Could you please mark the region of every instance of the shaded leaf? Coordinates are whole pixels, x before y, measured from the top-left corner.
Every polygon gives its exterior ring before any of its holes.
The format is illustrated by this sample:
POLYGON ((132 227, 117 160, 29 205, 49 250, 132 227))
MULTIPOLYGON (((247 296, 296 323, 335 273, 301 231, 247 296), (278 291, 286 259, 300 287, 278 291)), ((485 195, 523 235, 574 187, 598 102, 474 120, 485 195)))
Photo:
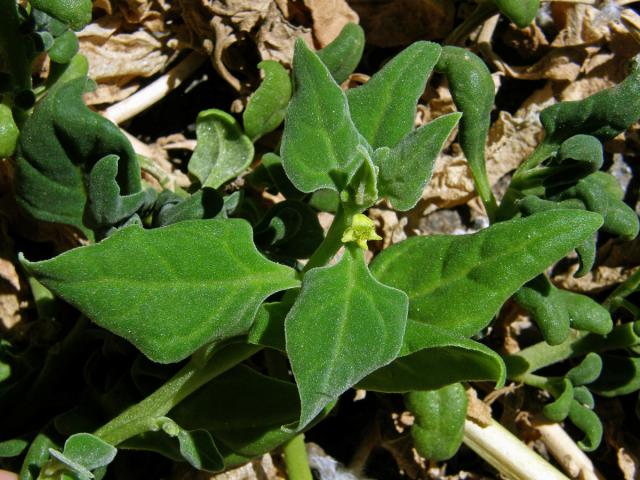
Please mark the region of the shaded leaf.
POLYGON ((444 461, 454 456, 462 444, 467 407, 467 397, 464 387, 459 383, 455 383, 436 390, 416 392, 411 392, 405 395, 405 406, 414 414, 415 420, 411 428, 411 435, 416 449, 419 454, 427 459, 437 461, 444 461))
POLYGON ((589 212, 567 210, 546 212, 529 217, 496 224, 473 235, 412 237, 383 251, 371 264, 371 271, 375 277, 389 285, 404 291, 409 295, 409 318, 448 329, 451 333, 467 337, 472 336, 487 325, 503 303, 524 283, 561 258, 592 234, 601 225, 602 217, 589 212))
POLYGON ((263 247, 267 251, 276 255, 299 259, 310 257, 324 239, 324 232, 318 220, 316 212, 306 204, 295 200, 287 200, 278 203, 271 208, 254 228, 256 244, 263 247))
POLYGON ((97 161, 91 170, 88 181, 88 211, 90 218, 84 222, 94 229, 103 226, 109 226, 114 225, 131 216, 145 204, 146 195, 143 190, 129 195, 121 196, 120 188, 116 179, 119 159, 116 155, 108 155, 97 161))
POLYGON ((291 97, 292 87, 288 72, 281 64, 273 60, 264 60, 257 65, 264 71, 265 78, 250 98, 243 113, 243 123, 246 135, 254 141, 260 137, 276 129, 284 120, 287 106, 291 97))
POLYGON ((196 122, 196 133, 198 141, 188 165, 189 172, 196 177, 202 186, 216 188, 241 174, 251 163, 254 153, 253 143, 244 133, 234 118, 225 112, 215 109, 199 112, 196 122))
POLYGON ((574 399, 569 412, 569 418, 573 424, 585 433, 584 438, 576 443, 585 451, 593 451, 598 448, 602 439, 603 429, 602 423, 596 413, 592 410, 580 404, 574 399))
POLYGON ((87 232, 86 226, 83 222, 87 200, 87 186, 85 182, 89 172, 98 161, 108 155, 115 155, 119 158, 116 179, 122 196, 134 194, 140 191, 140 171, 136 157, 130 144, 114 124, 88 109, 81 99, 87 82, 85 78, 70 80, 55 88, 40 102, 22 128, 16 163, 16 193, 18 204, 34 218, 43 221, 68 224, 87 232))
POLYGON ((603 365, 601 357, 597 353, 589 352, 581 362, 581 363, 574 367, 566 374, 566 378, 570 380, 574 386, 580 386, 590 384, 600 377, 602 370, 602 365, 603 365))
POLYGON ((176 362, 185 358, 204 344, 248 332, 259 305, 271 294, 298 285, 293 270, 269 261, 260 255, 253 244, 251 227, 243 220, 197 220, 182 222, 162 228, 146 230, 136 227, 123 228, 99 244, 75 249, 50 260, 33 263, 23 260, 24 267, 49 289, 76 307, 101 326, 129 340, 152 360, 162 363, 176 362))
POLYGON ((451 333, 445 329, 409 319, 401 350, 398 358, 388 365, 377 370, 358 383, 358 388, 389 393, 403 393, 415 390, 431 390, 462 381, 477 381, 488 380, 495 381, 499 388, 504 383, 506 376, 506 368, 500 356, 492 350, 482 344, 451 333))
POLYGON ((510 20, 520 28, 524 28, 530 25, 534 20, 540 6, 540 0, 492 0, 503 15, 504 14, 510 20))
POLYGON ((222 196, 213 188, 206 187, 199 190, 186 199, 180 197, 167 190, 163 191, 159 196, 156 202, 157 213, 154 215, 153 224, 156 227, 169 225, 187 220, 206 219, 214 218, 221 212, 224 202, 222 196))
POLYGON ((637 213, 623 201, 624 193, 613 176, 607 173, 599 171, 580 179, 575 186, 565 190, 554 199, 561 200, 576 198, 583 202, 586 209, 601 214, 604 220, 603 230, 629 240, 636 237, 640 228, 640 224, 637 213))
POLYGON ((301 414, 297 429, 303 429, 329 403, 368 374, 392 361, 399 353, 406 324, 407 300, 405 293, 380 283, 373 278, 365 265, 362 250, 351 245, 337 265, 313 269, 305 275, 301 292, 285 320, 286 347, 301 398, 301 414))
POLYGON ((396 146, 401 139, 413 129, 417 101, 424 91, 427 80, 439 58, 441 47, 435 43, 420 41, 414 43, 392 59, 363 86, 348 90, 347 95, 351 117, 358 130, 373 148, 396 146))
POLYGON ((603 371, 599 378, 594 382, 590 384, 589 388, 599 395, 607 397, 613 397, 628 394, 640 390, 640 358, 636 357, 616 355, 605 355, 603 358, 603 371))
POLYGON ((122 444, 120 448, 136 450, 154 451, 176 461, 186 461, 195 469, 211 472, 217 472, 224 469, 223 459, 214 442, 209 432, 200 428, 192 430, 187 430, 168 417, 162 417, 157 420, 158 430, 143 433, 127 440, 122 444))
POLYGON ((594 300, 584 295, 560 289, 554 286, 544 274, 539 276, 525 284, 515 295, 516 301, 526 310, 530 313, 541 331, 546 342, 552 345, 557 345, 565 341, 569 334, 570 327, 602 334, 609 333, 614 326, 609 312, 594 300))
POLYGON ((19 456, 29 444, 28 442, 22 439, 11 439, 0 442, 0 458, 7 458, 19 456))
POLYGON ((562 384, 554 394, 556 398, 554 401, 544 406, 543 412, 546 417, 555 422, 561 422, 568 416, 574 397, 574 391, 572 382, 568 379, 562 379, 562 384))
POLYGON ((261 374, 250 368, 240 365, 219 376, 208 383, 175 407, 169 414, 185 428, 203 428, 210 432, 219 444, 223 445, 235 453, 249 457, 258 456, 271 450, 291 438, 294 434, 285 432, 280 426, 296 421, 299 416, 299 400, 295 384, 261 374))

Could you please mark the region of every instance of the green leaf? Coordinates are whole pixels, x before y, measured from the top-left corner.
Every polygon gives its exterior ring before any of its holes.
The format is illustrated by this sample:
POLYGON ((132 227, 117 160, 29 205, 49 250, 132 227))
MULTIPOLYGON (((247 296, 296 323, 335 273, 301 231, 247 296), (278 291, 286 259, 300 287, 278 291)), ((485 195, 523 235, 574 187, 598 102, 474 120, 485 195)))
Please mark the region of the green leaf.
POLYGON ((378 186, 380 196, 388 198, 396 210, 405 211, 413 208, 421 196, 426 185, 430 179, 435 165, 435 161, 444 144, 461 117, 458 112, 442 116, 410 133, 402 139, 400 143, 390 150, 384 147, 375 153, 382 152, 374 157, 374 163, 379 167, 378 186))
POLYGON ((34 480, 38 477, 40 470, 50 458, 49 449, 57 447, 45 433, 39 433, 32 442, 27 452, 22 465, 19 476, 20 480, 34 480))
POLYGON ((602 373, 596 381, 590 384, 589 388, 599 395, 607 397, 615 397, 621 395, 625 395, 640 390, 640 358, 636 357, 616 355, 605 355, 603 358, 603 369, 602 373))
POLYGON ((309 193, 322 188, 328 188, 340 191, 345 187, 347 181, 358 169, 362 160, 355 149, 360 142, 360 136, 349 115, 349 109, 345 95, 322 62, 305 44, 302 39, 297 39, 295 46, 293 65, 294 93, 288 108, 282 140, 281 155, 283 165, 288 177, 299 190, 309 193))
POLYGON ((590 384, 600 377, 602 370, 603 363, 601 357, 597 353, 589 352, 585 357, 580 364, 573 368, 567 373, 566 378, 570 380, 574 386, 580 386, 590 384))
POLYGON ((212 472, 218 472, 224 469, 223 459, 214 442, 209 432, 200 428, 189 430, 184 428, 170 418, 162 417, 157 420, 158 430, 146 432, 129 439, 120 446, 124 449, 154 451, 176 461, 187 461, 194 469, 212 472))
POLYGON ((285 327, 285 319, 292 305, 290 302, 275 302, 273 303, 265 303, 261 305, 255 318, 248 335, 247 341, 252 344, 259 345, 286 352, 285 327))
POLYGON ((210 432, 218 443, 237 454, 252 457, 268 452, 291 438, 294 434, 283 431, 280 426, 296 421, 299 415, 299 400, 295 384, 261 374, 250 368, 241 365, 232 369, 208 383, 175 407, 169 414, 185 428, 203 428, 210 432))
POLYGON ((462 381, 479 381, 488 380, 495 381, 499 388, 505 382, 506 369, 501 357, 492 350, 482 344, 451 333, 445 329, 409 319, 401 351, 398 358, 388 365, 379 369, 358 383, 358 388, 388 393, 403 393, 415 390, 431 390, 462 381))
POLYGON ((588 388, 583 386, 579 386, 574 388, 574 399, 580 404, 590 409, 593 409, 595 405, 595 401, 593 396, 588 388))
POLYGON ((364 50, 365 42, 365 36, 364 31, 359 25, 352 23, 348 23, 343 28, 340 33, 332 42, 322 49, 317 52, 318 56, 327 67, 338 84, 344 82, 355 69, 360 61, 364 50))
POLYGON ((94 229, 103 226, 109 226, 114 225, 130 217, 144 205, 147 197, 145 191, 139 191, 133 194, 121 196, 117 179, 119 158, 115 155, 108 155, 97 161, 91 170, 88 181, 88 210, 91 220, 85 219, 85 223, 94 229))
POLYGON ((91 21, 92 11, 92 4, 91 0, 31 0, 31 5, 35 8, 42 11, 59 20, 70 25, 75 30, 80 30, 91 21))
POLYGON ((560 289, 554 286, 545 275, 540 275, 520 288, 515 296, 516 301, 531 314, 541 331, 546 342, 552 345, 557 345, 565 341, 569 334, 570 327, 590 331, 604 335, 610 332, 613 326, 610 314, 605 308, 589 297, 576 293, 560 289))
POLYGON ((257 67, 264 71, 265 78, 250 98, 243 114, 243 123, 246 135, 254 141, 260 137, 275 130, 284 120, 287 106, 291 96, 292 88, 288 71, 279 63, 272 60, 266 60, 259 63, 257 67))
POLYGON ((293 200, 286 200, 276 204, 271 208, 254 228, 256 244, 271 254, 281 257, 298 259, 309 258, 318 247, 324 238, 324 232, 318 220, 317 213, 305 203, 293 200))
POLYGON ((88 109, 81 99, 87 82, 85 78, 70 80, 55 88, 37 105, 33 114, 25 123, 22 129, 16 163, 16 198, 19 205, 36 220, 68 224, 87 232, 87 227, 83 220, 88 199, 86 182, 89 172, 98 161, 108 155, 115 155, 119 158, 116 178, 121 195, 131 195, 140 191, 140 169, 133 149, 116 125, 88 109))
POLYGON ((392 361, 399 353, 406 324, 407 300, 405 293, 380 283, 372 277, 365 264, 362 250, 351 245, 338 264, 332 266, 312 269, 304 277, 301 291, 286 319, 286 347, 301 398, 301 415, 297 429, 303 429, 327 404, 370 373, 392 361))
POLYGON ((11 439, 4 441, 0 442, 0 458, 9 458, 19 456, 24 450, 28 446, 28 442, 22 439, 11 439))
POLYGON ((49 289, 76 307, 101 326, 129 340, 154 362, 167 363, 180 361, 205 344, 247 332, 259 306, 271 293, 298 286, 293 269, 270 262, 260 255, 253 244, 251 227, 244 220, 191 220, 152 230, 130 227, 118 231, 99 244, 75 249, 50 260, 33 263, 23 260, 24 267, 49 289))
POLYGON ((411 435, 417 452, 423 457, 430 460, 439 461, 447 460, 454 456, 462 444, 467 407, 467 397, 464 387, 459 382, 436 390, 417 392, 411 392, 405 396, 406 407, 414 414, 415 420, 411 428, 411 435))
POLYGON ((573 424, 585 433, 585 437, 578 442, 578 446, 585 451, 590 452, 598 448, 602 439, 603 429, 602 423, 594 411, 580 404, 573 399, 569 413, 569 418, 573 424))
POLYGON ((487 176, 485 158, 485 148, 491 123, 491 112, 494 106, 495 94, 495 86, 490 72, 482 59, 468 50, 463 48, 448 45, 442 48, 442 53, 435 68, 439 72, 445 74, 448 81, 450 91, 457 109, 463 114, 459 130, 459 141, 468 163, 478 192, 490 215, 495 207, 495 202, 487 176))
POLYGON ((169 190, 165 190, 159 195, 155 207, 158 212, 154 215, 153 222, 154 227, 169 225, 187 220, 206 219, 213 218, 220 213, 223 207, 223 197, 213 188, 206 187, 199 190, 186 199, 183 199, 169 190))
POLYGON ((441 47, 435 43, 420 41, 413 44, 392 59, 363 86, 348 90, 347 95, 351 117, 358 130, 373 148, 396 146, 401 139, 413 129, 417 101, 424 91, 427 80, 440 55, 441 47))
POLYGON ((254 152, 253 143, 243 132, 236 120, 230 115, 220 110, 210 109, 199 113, 196 122, 197 145, 189 161, 188 168, 189 172, 197 178, 202 187, 208 187, 217 188, 226 182, 237 177, 249 166, 253 158, 254 152))
POLYGON ((19 130, 14 120, 11 108, 7 105, 3 103, 0 103, 0 158, 6 158, 12 156, 15 151, 19 135, 19 130))
POLYGON ((363 145, 357 145, 356 150, 357 154, 361 160, 359 161, 360 165, 358 169, 349 180, 345 188, 340 194, 340 199, 349 211, 361 211, 371 206, 378 200, 379 196, 377 186, 377 174, 378 168, 374 165, 369 152, 363 145))
POLYGON ((640 64, 634 59, 629 76, 620 84, 597 93, 579 101, 566 101, 550 106, 541 112, 540 119, 546 133, 543 144, 554 146, 558 146, 567 139, 578 134, 593 135, 601 141, 610 140, 630 127, 640 116, 640 64))
POLYGON ((613 176, 607 173, 599 171, 579 180, 574 187, 567 189, 557 196, 554 200, 564 200, 572 198, 576 198, 582 201, 587 209, 600 214, 604 218, 603 230, 625 239, 630 240, 636 237, 640 228, 640 224, 637 213, 623 201, 624 193, 613 176))
POLYGON ((52 47, 47 52, 52 62, 65 64, 70 62, 72 58, 76 55, 79 49, 79 43, 75 34, 72 31, 68 30, 56 38, 52 47))
POLYGON ((81 465, 88 470, 94 470, 98 468, 103 467, 111 463, 115 457, 117 452, 116 448, 97 437, 88 433, 79 433, 73 435, 66 440, 64 447, 63 454, 65 458, 81 465))
POLYGON ((554 393, 555 397, 556 397, 554 401, 544 406, 543 412, 546 417, 555 422, 561 422, 568 416, 574 397, 574 391, 572 382, 566 378, 562 380, 562 385, 558 388, 558 392, 554 393))
POLYGON ((473 235, 414 237, 388 248, 375 258, 371 265, 372 274, 381 281, 406 292, 409 297, 409 318, 447 329, 453 334, 469 337, 486 327, 502 304, 524 283, 565 255, 593 233, 602 223, 601 217, 592 213, 574 210, 558 210, 496 224, 473 235))
POLYGON ((524 28, 530 25, 534 20, 540 6, 540 0, 492 0, 500 11, 505 16, 520 28, 524 28))

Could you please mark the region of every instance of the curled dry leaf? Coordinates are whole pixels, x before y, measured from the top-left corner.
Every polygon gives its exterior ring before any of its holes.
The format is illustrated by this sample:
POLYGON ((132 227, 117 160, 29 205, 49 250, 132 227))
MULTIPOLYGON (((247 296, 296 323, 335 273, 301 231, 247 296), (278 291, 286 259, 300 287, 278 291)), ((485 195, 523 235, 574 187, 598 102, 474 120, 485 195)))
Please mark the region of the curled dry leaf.
POLYGON ((407 236, 404 230, 409 220, 405 217, 399 218, 398 213, 393 210, 390 210, 378 208, 372 208, 368 210, 368 215, 376 224, 376 230, 380 233, 383 238, 382 243, 384 249, 391 245, 402 241, 407 238, 407 236))
POLYGON ((211 57, 215 67, 222 77, 239 92, 242 88, 242 81, 236 76, 240 70, 245 69, 251 71, 255 70, 255 55, 229 55, 228 50, 232 47, 236 50, 243 48, 257 50, 262 60, 269 59, 278 61, 285 64, 290 64, 293 54, 293 45, 296 38, 302 36, 311 44, 310 30, 305 27, 293 25, 290 21, 295 12, 289 10, 289 2, 266 0, 232 0, 226 1, 178 0, 184 21, 193 36, 192 42, 196 48, 203 50, 211 57))
POLYGON ((113 15, 104 15, 78 33, 81 53, 86 56, 89 62, 89 74, 98 84, 97 90, 87 95, 85 101, 90 104, 112 103, 127 97, 138 89, 138 79, 152 76, 165 69, 173 57, 173 52, 150 31, 140 28, 132 33, 125 33, 126 21, 118 11, 113 15))
POLYGON ((353 11, 345 0, 304 0, 304 4, 310 10, 313 23, 313 33, 321 48, 325 46, 336 38, 344 26, 348 23, 358 23, 358 15, 353 11))

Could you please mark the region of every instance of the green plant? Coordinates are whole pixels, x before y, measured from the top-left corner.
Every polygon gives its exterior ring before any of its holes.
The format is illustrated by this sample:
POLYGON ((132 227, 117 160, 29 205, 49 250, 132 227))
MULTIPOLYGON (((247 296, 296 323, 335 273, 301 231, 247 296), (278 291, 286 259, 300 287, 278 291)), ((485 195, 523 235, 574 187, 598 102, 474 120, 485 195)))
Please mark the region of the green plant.
MULTIPOLYGON (((630 239, 637 234, 638 223, 601 167, 601 142, 627 128, 640 115, 635 100, 637 66, 622 85, 577 104, 563 104, 542 113, 547 136, 532 158, 515 175, 508 194, 498 208, 487 181, 483 153, 494 89, 488 70, 473 53, 420 41, 399 53, 364 85, 344 92, 338 84, 357 66, 362 50, 362 30, 349 25, 333 44, 316 54, 300 39, 296 43, 291 80, 281 65, 263 61, 265 79, 248 103, 241 125, 225 111, 205 110, 197 118, 198 145, 188 165, 195 185, 190 191, 156 192, 141 181, 139 159, 116 126, 84 107, 80 97, 90 84, 73 55, 56 81, 41 88, 34 110, 22 112, 16 158, 16 201, 30 219, 75 227, 90 243, 42 261, 22 259, 43 324, 56 324, 72 304, 83 315, 46 339, 54 348, 18 350, 8 343, 1 344, 0 406, 5 416, 0 454, 10 459, 25 453, 21 478, 99 478, 120 449, 154 451, 202 470, 221 471, 283 445, 290 474, 297 479, 307 475, 300 434, 327 416, 341 395, 353 387, 384 393, 402 393, 417 422, 411 434, 419 451, 433 459, 449 459, 460 446, 467 403, 462 382, 488 380, 502 387, 507 377, 547 390, 557 399, 544 410, 555 421, 568 417, 587 433, 584 448, 594 448, 600 438, 587 384, 602 392, 620 391, 599 382, 597 373, 621 362, 637 368, 631 356, 600 360, 595 352, 637 345, 636 323, 612 327, 610 310, 626 306, 627 286, 603 308, 588 298, 558 290, 543 276, 548 267, 577 249, 585 273, 593 264, 594 238, 599 228, 630 239), (437 155, 456 127, 486 208, 497 223, 473 235, 414 237, 384 250, 367 265, 367 242, 380 239, 365 211, 383 199, 402 212, 413 208, 430 178, 437 155), (547 342, 505 359, 476 339, 513 294, 535 318, 547 342), (446 74, 459 110, 414 130, 416 104, 433 69, 446 74), (247 188, 225 194, 224 185, 245 171, 255 158, 254 142, 277 129, 284 119, 279 155, 270 151, 246 178, 247 188), (584 354, 586 359, 560 379, 539 377, 532 373, 543 366, 584 354), (252 186, 281 193, 287 200, 267 207, 251 198, 252 186), (318 223, 317 206, 335 214, 326 235, 318 223), (44 398, 58 384, 70 385, 71 398, 44 398), (475 104, 468 92, 480 87, 484 102, 475 104), (605 107, 613 99, 625 108, 611 115, 605 107)), ((7 104, 20 109, 15 101, 25 83, 6 94, 7 104)), ((58 18, 75 28, 83 16, 58 18)), ((634 375, 624 385, 638 385, 634 375)))

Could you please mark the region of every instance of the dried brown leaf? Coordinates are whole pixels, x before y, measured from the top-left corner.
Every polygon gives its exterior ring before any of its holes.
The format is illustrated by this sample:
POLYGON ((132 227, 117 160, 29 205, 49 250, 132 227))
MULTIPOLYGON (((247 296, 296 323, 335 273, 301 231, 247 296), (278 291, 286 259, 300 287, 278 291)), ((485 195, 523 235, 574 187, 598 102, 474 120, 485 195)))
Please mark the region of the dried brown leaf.
POLYGON ((338 36, 344 26, 348 23, 358 23, 358 15, 353 11, 345 0, 304 0, 304 4, 310 11, 313 22, 313 30, 314 36, 317 40, 320 48, 324 47, 338 36))

